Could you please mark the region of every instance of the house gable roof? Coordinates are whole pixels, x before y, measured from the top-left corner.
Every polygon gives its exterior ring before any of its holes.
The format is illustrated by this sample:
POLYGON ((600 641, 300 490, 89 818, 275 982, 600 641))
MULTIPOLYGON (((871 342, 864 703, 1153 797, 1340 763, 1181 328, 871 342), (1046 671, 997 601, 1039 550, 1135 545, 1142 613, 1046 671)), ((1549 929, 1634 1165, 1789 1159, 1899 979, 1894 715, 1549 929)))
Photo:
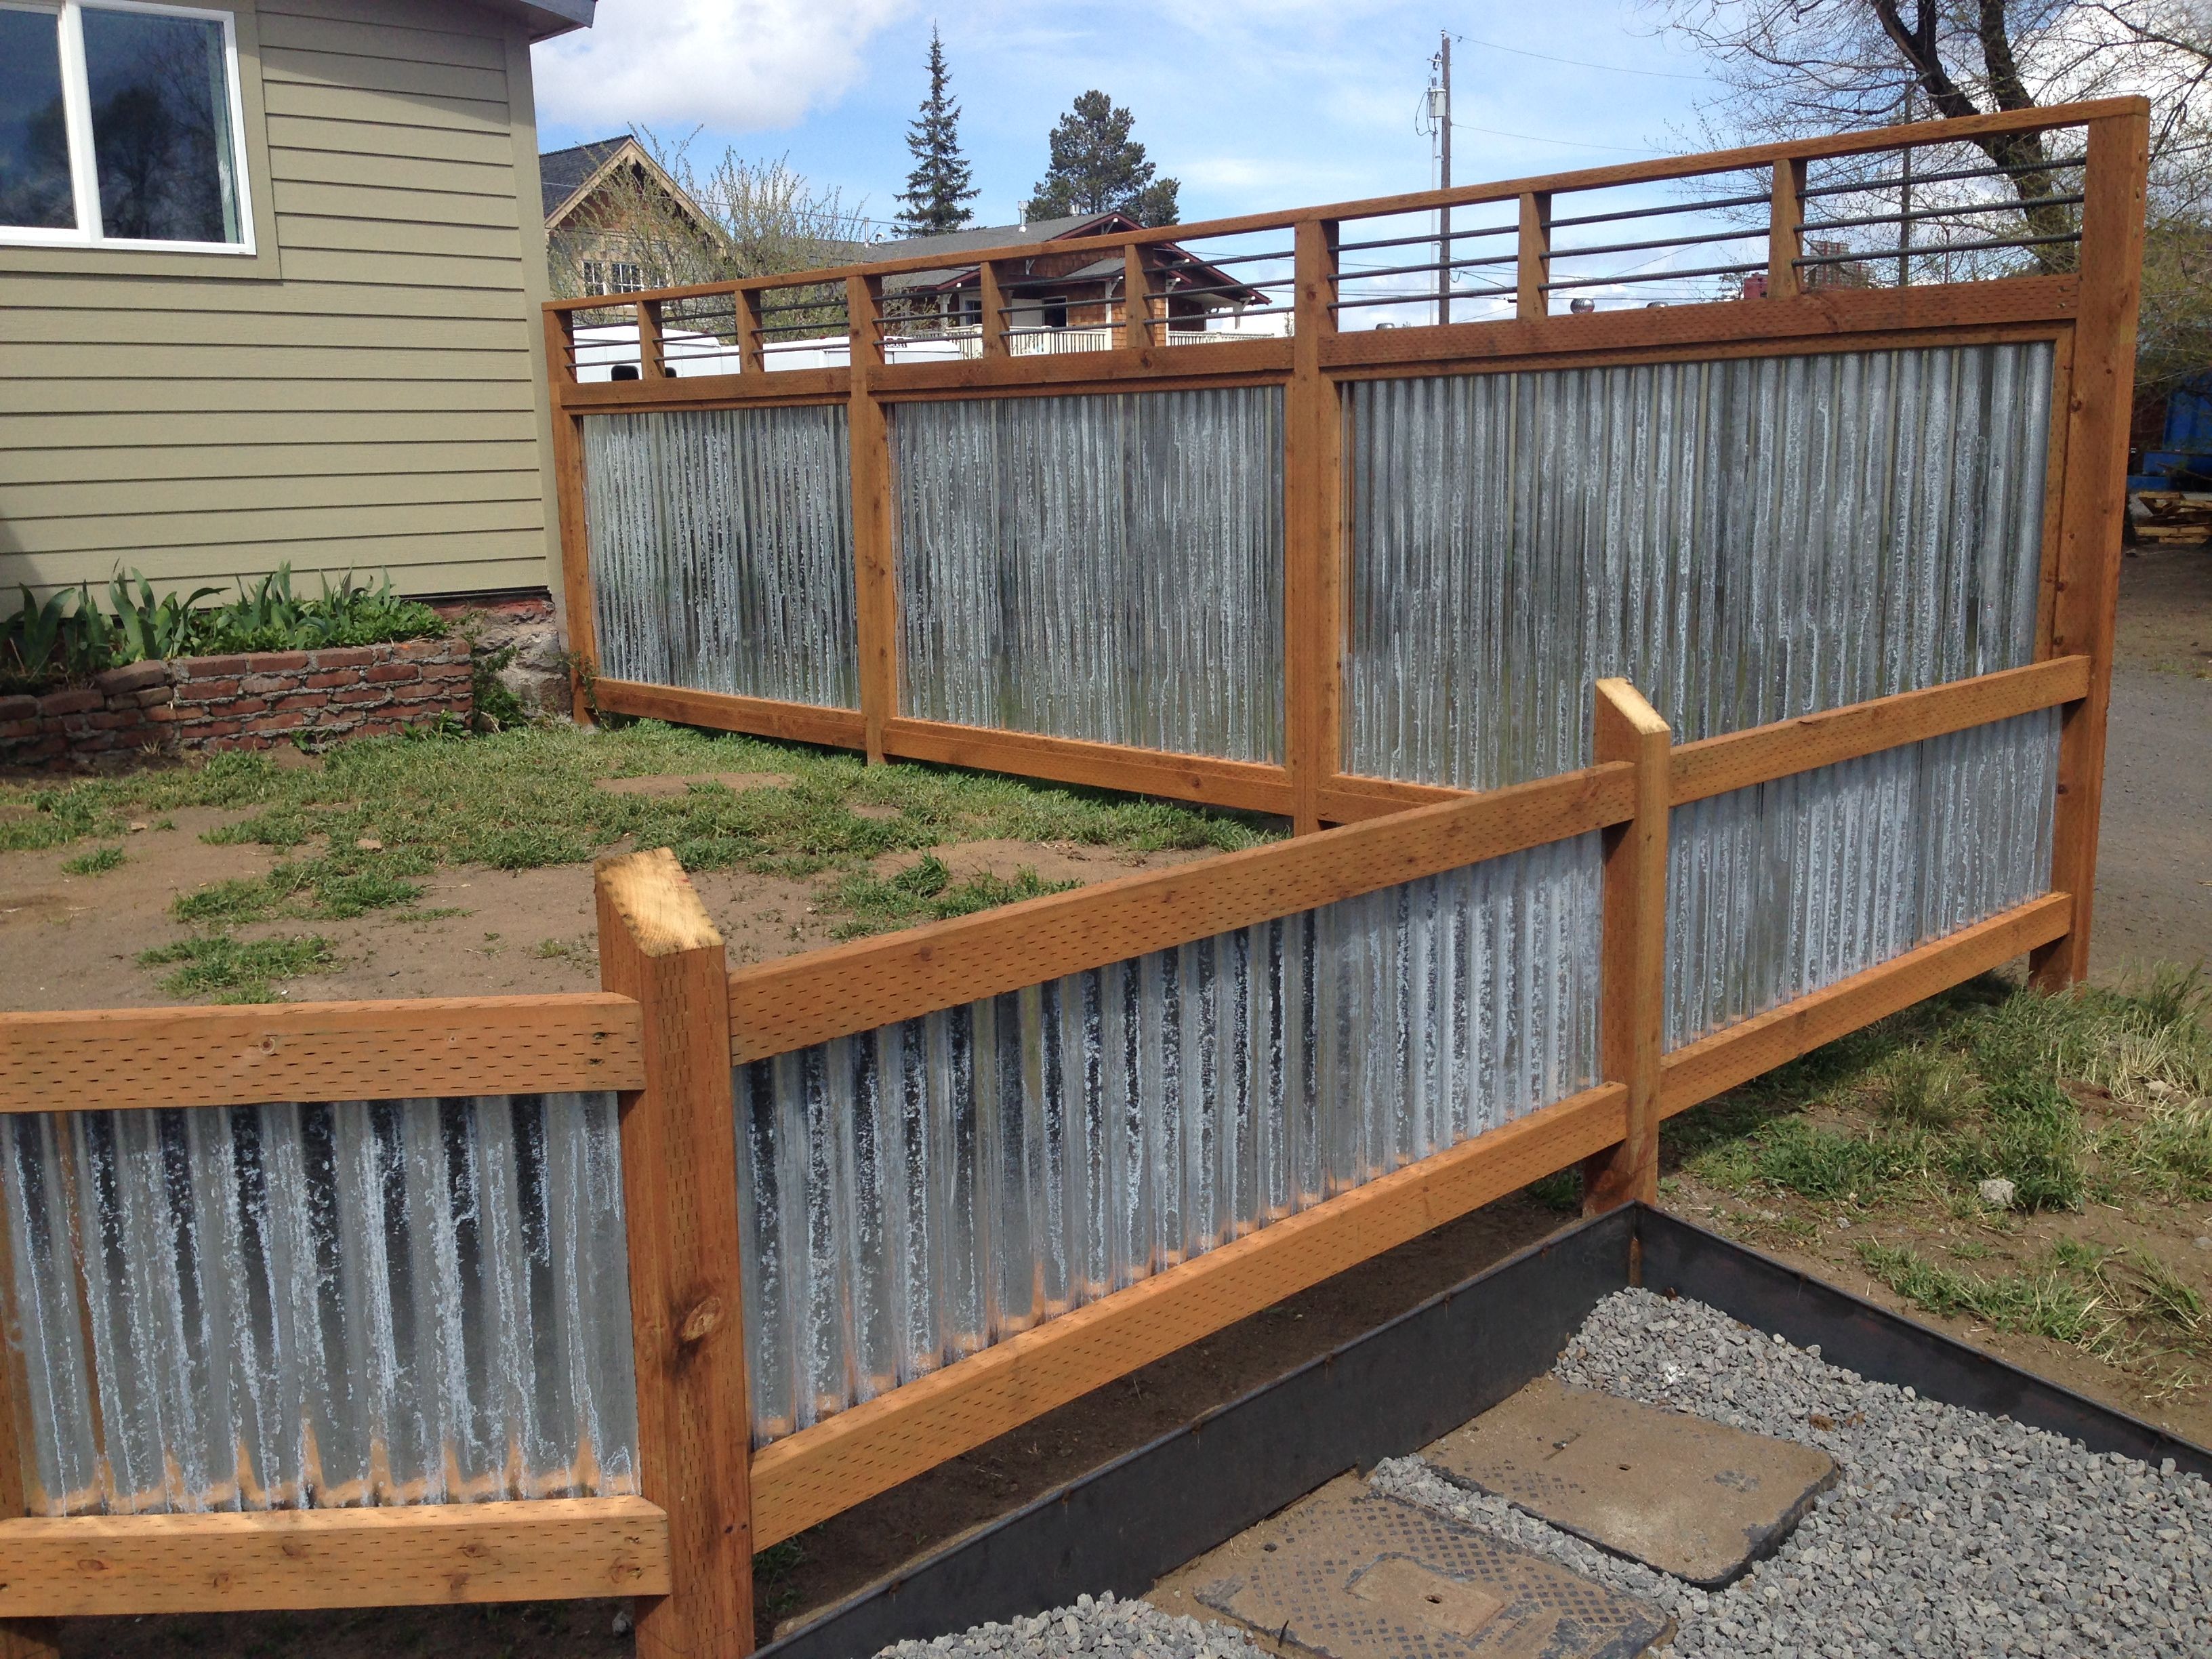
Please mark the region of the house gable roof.
POLYGON ((624 135, 541 154, 539 159, 543 204, 548 231, 556 230, 588 199, 599 185, 618 167, 635 165, 653 180, 705 235, 720 236, 714 222, 633 136, 624 135))

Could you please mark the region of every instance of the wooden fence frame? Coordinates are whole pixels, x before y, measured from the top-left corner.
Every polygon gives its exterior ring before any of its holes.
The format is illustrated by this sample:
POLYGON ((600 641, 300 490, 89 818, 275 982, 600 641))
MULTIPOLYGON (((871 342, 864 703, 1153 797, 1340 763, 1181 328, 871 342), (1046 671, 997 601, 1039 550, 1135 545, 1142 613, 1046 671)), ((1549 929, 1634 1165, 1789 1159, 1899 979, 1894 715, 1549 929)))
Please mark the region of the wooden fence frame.
POLYGON ((598 874, 603 992, 581 995, 0 1016, 0 1113, 587 1089, 618 1091, 639 1407, 639 1497, 267 1514, 28 1518, 20 1390, 0 1346, 1 1659, 50 1656, 54 1616, 637 1595, 641 1653, 740 1656, 752 1648, 750 1553, 1334 1273, 1538 1177, 1582 1163, 1597 1206, 1653 1191, 1659 1121, 1846 1031, 2028 951, 2044 984, 2075 979, 2086 965, 2148 135, 2142 100, 2123 100, 1091 240, 1060 251, 1121 251, 1133 270, 1153 242, 1253 229, 1293 228, 1299 329, 1294 339, 1185 349, 1138 343, 1096 355, 886 365, 872 325, 892 261, 833 273, 871 335, 848 369, 762 374, 758 294, 789 276, 645 296, 637 302, 647 373, 635 385, 580 386, 568 370, 570 317, 603 300, 548 307, 568 617, 578 651, 591 650, 577 422, 591 411, 843 401, 853 411, 864 708, 837 711, 598 681, 601 708, 1288 814, 1302 835, 1287 842, 732 973, 690 886, 665 850, 603 861, 598 874), (731 1065, 1592 830, 1604 836, 1600 1085, 1218 1248, 748 1455, 731 1065), (1620 681, 1597 688, 1597 763, 1568 775, 1476 795, 1340 772, 1343 574, 1337 403, 1345 381, 1366 375, 1857 348, 1890 342, 2051 339, 2060 365, 2039 660, 2032 665, 1676 747, 1648 703, 1620 681), (897 715, 887 465, 872 458, 888 404, 901 398, 1258 381, 1286 386, 1286 763, 1270 767, 909 720, 897 715), (1780 293, 1762 302, 1338 335, 1329 303, 1337 219, 1554 192, 1765 166, 1790 177, 1805 159, 2075 124, 2088 127, 2088 197, 2079 273, 1925 289, 1780 293), (2055 863, 2047 895, 1668 1054, 1659 1042, 1667 811, 1679 803, 2053 706, 2063 709, 2055 863), (714 381, 667 380, 653 349, 662 300, 722 291, 738 296, 744 373, 714 381))
POLYGON ((1346 774, 1342 769, 1346 563, 1340 409, 1343 387, 1362 379, 2006 341, 2051 341, 2057 366, 2037 657, 2087 656, 2091 685, 2065 715, 2053 887, 2081 896, 2070 928, 2036 953, 2039 982, 2069 983, 2086 971, 2148 161, 2148 103, 2123 97, 1054 242, 1054 254, 1116 255, 1142 277, 1146 250, 1166 242, 1289 230, 1296 328, 1289 339, 1223 341, 1200 349, 1160 343, 1150 315, 1121 325, 1117 347, 1088 353, 1012 356, 996 321, 1012 264, 1036 256, 1035 245, 962 254, 981 270, 986 302, 982 356, 957 362, 887 363, 881 324, 885 278, 944 266, 945 255, 920 254, 800 273, 552 302, 544 308, 560 507, 565 617, 579 669, 576 706, 784 738, 1285 815, 1302 835, 1453 793, 1346 774), (1285 751, 1281 763, 1249 763, 910 719, 898 707, 897 603, 887 409, 901 402, 1243 384, 1285 387, 1285 751), (580 424, 593 414, 792 405, 844 404, 849 412, 860 685, 859 708, 826 708, 597 678, 580 424), (2079 268, 2067 274, 1890 289, 1815 288, 1800 281, 1804 169, 1821 159, 2061 127, 2086 130, 2087 155, 2079 268), (1771 172, 1768 282, 1761 299, 1554 317, 1544 301, 1551 204, 1566 192, 1761 169, 1771 172), (1338 227, 1343 221, 1486 203, 1516 203, 1523 228, 1516 280, 1523 313, 1510 319, 1342 332, 1335 321, 1338 227), (851 367, 769 372, 761 335, 763 296, 800 284, 844 288, 851 367), (739 374, 672 379, 658 349, 668 304, 729 296, 741 338, 739 374), (576 317, 629 310, 637 319, 642 357, 639 380, 583 385, 574 374, 576 317))
MULTIPOLYGON (((1179 1347, 1543 1176, 1582 1164, 1592 1209, 1655 1194, 1659 1121, 1892 1011, 2068 934, 2079 896, 2059 890, 1668 1054, 1661 1052, 1667 814, 1686 802, 2050 707, 2078 711, 2090 693, 2094 664, 2081 654, 1675 747, 1662 721, 1626 682, 1601 681, 1595 694, 1599 760, 1583 770, 1498 791, 1457 794, 1330 830, 732 971, 690 883, 665 849, 603 860, 598 871, 603 992, 566 995, 0 1016, 0 1113, 587 1089, 618 1092, 640 1427, 638 1497, 276 1513, 0 1519, 0 1659, 47 1659, 54 1616, 635 1595, 641 1653, 742 1656, 752 1648, 751 1554, 1179 1347), (1592 831, 1605 836, 1599 990, 1602 1082, 1224 1245, 749 1454, 732 1073, 737 1065, 1592 831)), ((0 1362, 0 1488, 19 1516, 28 1497, 12 1364, 0 1362)))

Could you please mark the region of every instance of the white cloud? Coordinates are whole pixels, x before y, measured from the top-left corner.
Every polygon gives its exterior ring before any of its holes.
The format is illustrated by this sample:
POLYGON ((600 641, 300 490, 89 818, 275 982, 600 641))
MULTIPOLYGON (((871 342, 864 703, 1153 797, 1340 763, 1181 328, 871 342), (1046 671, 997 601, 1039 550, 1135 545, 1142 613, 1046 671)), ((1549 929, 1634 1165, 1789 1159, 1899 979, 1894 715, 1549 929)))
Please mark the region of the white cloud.
POLYGON ((595 26, 539 47, 533 63, 539 112, 548 121, 617 131, 635 124, 672 127, 701 125, 726 133, 788 126, 847 89, 860 76, 862 50, 875 33, 909 8, 908 0, 601 0, 595 26))

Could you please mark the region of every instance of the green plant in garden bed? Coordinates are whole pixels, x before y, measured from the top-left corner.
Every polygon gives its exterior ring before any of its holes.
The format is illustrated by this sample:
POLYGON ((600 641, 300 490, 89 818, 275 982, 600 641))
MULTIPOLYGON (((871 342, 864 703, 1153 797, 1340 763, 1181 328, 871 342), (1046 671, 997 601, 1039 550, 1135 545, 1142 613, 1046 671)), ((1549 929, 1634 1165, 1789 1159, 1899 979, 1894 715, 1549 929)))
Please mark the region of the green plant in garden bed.
POLYGON ((297 596, 288 564, 248 585, 241 579, 238 598, 210 607, 201 605, 220 590, 204 586, 188 595, 157 595, 150 581, 136 571, 112 579, 103 606, 88 583, 40 600, 23 588, 19 611, 0 621, 0 691, 34 690, 81 682, 106 669, 143 659, 374 644, 442 635, 447 624, 430 606, 397 595, 387 575, 373 586, 348 574, 334 586, 325 577, 314 597, 297 596))

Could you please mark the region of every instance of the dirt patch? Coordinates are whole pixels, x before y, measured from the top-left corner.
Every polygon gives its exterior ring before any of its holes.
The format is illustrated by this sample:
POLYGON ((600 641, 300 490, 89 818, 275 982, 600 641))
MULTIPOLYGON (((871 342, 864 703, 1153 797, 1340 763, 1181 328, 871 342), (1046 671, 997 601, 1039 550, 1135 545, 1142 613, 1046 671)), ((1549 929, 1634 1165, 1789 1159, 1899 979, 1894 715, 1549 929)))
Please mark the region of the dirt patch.
POLYGON ((2197 546, 2148 546, 2130 551, 2122 561, 2115 649, 2119 662, 2165 672, 2196 675, 2212 673, 2212 547, 2197 546))

